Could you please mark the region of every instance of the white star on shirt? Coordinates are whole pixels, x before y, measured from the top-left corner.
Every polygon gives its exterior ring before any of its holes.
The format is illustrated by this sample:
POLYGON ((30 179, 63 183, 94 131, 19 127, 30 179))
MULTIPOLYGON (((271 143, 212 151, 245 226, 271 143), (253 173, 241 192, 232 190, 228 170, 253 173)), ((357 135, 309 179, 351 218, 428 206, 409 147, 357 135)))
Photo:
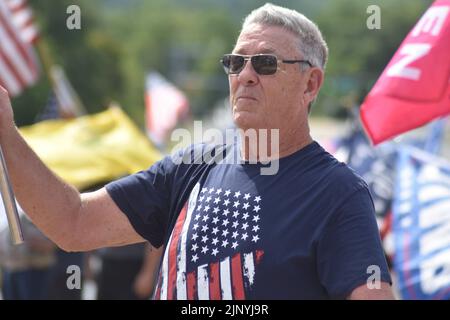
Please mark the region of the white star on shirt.
POLYGON ((214 192, 214 188, 212 186, 209 191, 209 193, 213 193, 214 192))
POLYGON ((237 210, 233 212, 233 218, 237 218, 239 216, 239 212, 237 210))
POLYGON ((260 196, 256 196, 258 197, 255 197, 254 201, 258 203, 261 201, 261 197, 260 196))
POLYGON ((240 194, 241 195, 240 191, 236 192, 235 191, 234 197, 239 198, 240 194))
POLYGON ((247 233, 243 233, 245 234, 242 234, 242 240, 246 240, 248 236, 247 233))
POLYGON ((259 226, 255 225, 257 226, 253 226, 252 230, 253 232, 257 232, 259 230, 259 226))
POLYGON ((202 195, 201 197, 200 195, 199 202, 204 201, 202 200, 206 197, 202 195))
POLYGON ((248 193, 246 193, 244 197, 245 200, 248 200, 250 198, 250 194, 248 193))
POLYGON ((256 235, 252 237, 252 242, 256 242, 255 243, 259 240, 259 236, 257 235, 256 235))
POLYGON ((208 196, 206 200, 204 201, 209 202, 210 202, 212 198, 211 196, 208 196))
POLYGON ((196 233, 195 232, 192 236, 192 238, 194 241, 198 238, 198 234, 196 233))
POLYGON ((237 208, 240 204, 239 201, 235 201, 233 207, 237 208))
POLYGON ((197 230, 199 226, 198 222, 197 224, 196 222, 193 227, 193 230, 197 230))
POLYGON ((229 233, 227 229, 226 229, 222 231, 222 236, 226 237, 228 234, 229 233))
POLYGON ((216 190, 216 194, 220 194, 222 191, 222 189, 220 188, 216 190))
POLYGON ((204 223, 205 222, 209 219, 209 218, 210 217, 206 215, 205 216, 204 215, 202 219, 204 223))
POLYGON ((255 215, 252 220, 252 222, 253 220, 256 224, 260 219, 259 215, 255 215))
POLYGON ((202 228, 202 232, 205 232, 209 229, 207 225, 203 225, 202 228))
POLYGON ((249 216, 249 214, 248 213, 244 213, 243 218, 245 221, 249 216))
POLYGON ((230 210, 226 209, 223 211, 223 215, 226 216, 228 215, 229 211, 230 210))
POLYGON ((192 262, 196 263, 195 262, 199 259, 198 258, 197 254, 196 254, 192 256, 192 262))
POLYGON ((227 205, 231 202, 227 199, 225 200, 224 201, 224 205, 227 206, 229 206, 227 205))
POLYGON ((195 219, 196 220, 198 221, 200 217, 200 214, 196 214, 195 219))
POLYGON ((208 236, 206 235, 204 236, 202 236, 202 240, 200 240, 204 243, 206 243, 208 240, 208 236))
POLYGON ((230 195, 231 191, 230 190, 226 190, 225 195, 225 197, 228 197, 230 195))
POLYGON ((245 230, 248 228, 248 225, 246 221, 242 226, 242 229, 245 230))
POLYGON ((212 244, 215 245, 218 243, 218 238, 214 238, 212 241, 212 244))
POLYGON ((219 220, 219 218, 215 217, 214 217, 212 222, 213 224, 217 224, 219 220))
POLYGON ((213 213, 216 214, 219 212, 219 208, 217 207, 216 206, 213 210, 213 213))
POLYGON ((234 249, 238 246, 237 242, 233 242, 232 245, 233 250, 234 249))
POLYGON ((205 187, 203 187, 201 191, 201 193, 203 193, 207 191, 208 189, 205 187))
POLYGON ((226 227, 229 223, 228 219, 227 219, 223 220, 223 221, 222 225, 226 227))
POLYGON ((209 206, 205 206, 204 209, 205 212, 209 211, 210 207, 209 206))
POLYGON ((222 246, 225 247, 228 245, 228 241, 227 240, 223 240, 225 241, 222 241, 222 246))
POLYGON ((237 228, 239 224, 237 221, 234 221, 232 226, 233 228, 237 228))
POLYGON ((215 236, 219 231, 220 230, 216 227, 214 227, 212 232, 215 236))
POLYGON ((201 204, 197 206, 197 211, 201 211, 202 205, 201 204))
POLYGON ((259 210, 260 212, 260 206, 258 205, 254 207, 253 212, 254 210, 257 214, 259 210))
POLYGON ((205 247, 202 247, 202 253, 204 253, 204 254, 208 251, 208 247, 207 246, 203 246, 205 247))
POLYGON ((215 247, 212 252, 212 255, 216 256, 218 252, 218 251, 215 247))
POLYGON ((232 238, 236 239, 238 236, 239 235, 237 231, 234 231, 232 235, 232 238))
POLYGON ((244 203, 243 207, 245 210, 249 207, 249 203, 244 203))
POLYGON ((195 252, 198 248, 197 244, 194 243, 192 246, 192 249, 191 250, 195 252))
POLYGON ((217 204, 220 202, 220 198, 218 197, 214 199, 214 203, 217 204))

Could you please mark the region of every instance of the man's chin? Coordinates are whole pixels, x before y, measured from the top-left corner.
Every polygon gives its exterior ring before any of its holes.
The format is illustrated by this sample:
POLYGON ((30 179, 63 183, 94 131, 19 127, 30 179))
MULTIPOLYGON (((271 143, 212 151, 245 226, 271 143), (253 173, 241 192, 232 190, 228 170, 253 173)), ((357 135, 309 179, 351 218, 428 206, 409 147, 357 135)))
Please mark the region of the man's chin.
POLYGON ((256 119, 255 115, 250 113, 251 112, 244 111, 240 111, 242 112, 235 113, 234 116, 234 122, 237 128, 244 130, 253 129, 255 129, 259 127, 260 120, 259 122, 258 119, 256 119))

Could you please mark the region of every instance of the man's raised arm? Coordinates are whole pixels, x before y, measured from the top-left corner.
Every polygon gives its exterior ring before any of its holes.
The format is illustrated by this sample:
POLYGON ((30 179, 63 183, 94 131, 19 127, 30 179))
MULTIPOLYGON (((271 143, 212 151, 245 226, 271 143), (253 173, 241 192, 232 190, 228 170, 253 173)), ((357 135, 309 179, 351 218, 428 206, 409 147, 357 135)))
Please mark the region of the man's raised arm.
POLYGON ((28 145, 22 137, 14 124, 13 113, 7 91, 0 85, 0 141, 4 154, 15 195, 21 206, 37 227, 50 239, 63 249, 67 251, 85 251, 107 246, 114 246, 135 243, 145 241, 134 230, 127 218, 116 205, 104 188, 94 192, 81 195, 74 187, 64 182, 49 170, 28 145))

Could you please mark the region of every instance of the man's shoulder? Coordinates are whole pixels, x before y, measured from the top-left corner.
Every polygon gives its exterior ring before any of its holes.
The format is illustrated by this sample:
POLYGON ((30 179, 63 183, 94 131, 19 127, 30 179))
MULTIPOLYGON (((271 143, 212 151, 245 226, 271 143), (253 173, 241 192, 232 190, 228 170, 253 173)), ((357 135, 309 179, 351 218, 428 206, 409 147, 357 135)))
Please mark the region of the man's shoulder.
POLYGON ((324 152, 323 156, 324 158, 324 165, 328 167, 328 170, 323 170, 323 172, 326 172, 325 177, 329 182, 335 190, 350 191, 356 191, 362 188, 367 188, 367 185, 360 175, 345 163, 338 160, 332 155, 325 151, 324 152))

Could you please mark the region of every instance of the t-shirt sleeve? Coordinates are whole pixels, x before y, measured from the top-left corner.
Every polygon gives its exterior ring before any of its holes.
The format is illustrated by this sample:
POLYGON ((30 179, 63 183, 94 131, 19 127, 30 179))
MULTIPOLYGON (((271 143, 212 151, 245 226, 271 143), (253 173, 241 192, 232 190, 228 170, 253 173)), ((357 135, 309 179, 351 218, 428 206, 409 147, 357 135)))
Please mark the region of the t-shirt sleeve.
POLYGON ((346 299, 354 289, 366 283, 379 270, 380 281, 391 283, 391 280, 380 238, 375 216, 373 202, 367 187, 362 187, 350 195, 343 203, 327 225, 318 245, 317 258, 319 276, 322 284, 333 299, 346 299))
POLYGON ((164 159, 154 164, 148 169, 107 184, 106 189, 109 194, 120 209, 128 218, 135 231, 148 241, 155 247, 159 247, 163 244, 165 232, 168 224, 172 181, 175 170, 175 166, 172 161, 171 157, 165 157, 164 159))

